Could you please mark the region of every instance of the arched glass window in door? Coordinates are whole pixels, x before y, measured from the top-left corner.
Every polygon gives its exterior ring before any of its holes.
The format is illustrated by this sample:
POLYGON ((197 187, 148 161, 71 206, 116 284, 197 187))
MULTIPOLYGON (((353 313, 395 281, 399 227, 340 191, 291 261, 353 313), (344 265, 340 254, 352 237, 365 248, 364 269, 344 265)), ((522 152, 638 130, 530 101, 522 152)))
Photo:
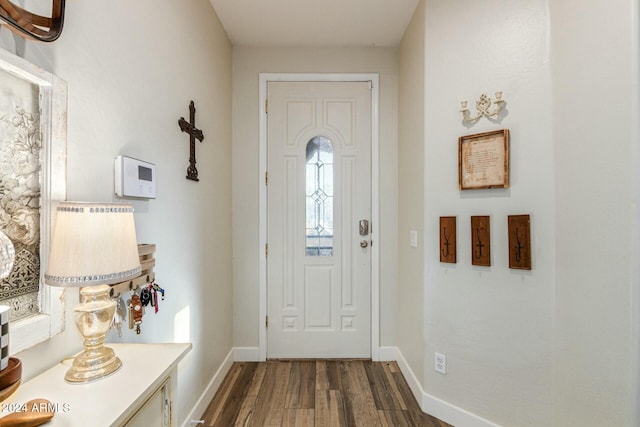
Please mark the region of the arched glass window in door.
POLYGON ((306 151, 306 256, 332 256, 334 231, 333 219, 334 209, 334 197, 333 148, 330 140, 322 136, 316 136, 307 142, 306 151))

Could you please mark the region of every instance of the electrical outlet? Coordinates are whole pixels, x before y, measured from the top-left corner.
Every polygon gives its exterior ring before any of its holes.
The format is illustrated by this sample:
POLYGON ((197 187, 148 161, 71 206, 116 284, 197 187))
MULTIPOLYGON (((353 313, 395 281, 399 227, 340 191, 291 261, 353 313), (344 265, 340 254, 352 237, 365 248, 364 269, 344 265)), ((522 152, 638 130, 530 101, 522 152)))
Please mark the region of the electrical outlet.
POLYGON ((446 363, 446 356, 447 355, 436 352, 435 355, 435 368, 434 366, 435 371, 440 373, 442 374, 446 374, 447 370, 446 363))

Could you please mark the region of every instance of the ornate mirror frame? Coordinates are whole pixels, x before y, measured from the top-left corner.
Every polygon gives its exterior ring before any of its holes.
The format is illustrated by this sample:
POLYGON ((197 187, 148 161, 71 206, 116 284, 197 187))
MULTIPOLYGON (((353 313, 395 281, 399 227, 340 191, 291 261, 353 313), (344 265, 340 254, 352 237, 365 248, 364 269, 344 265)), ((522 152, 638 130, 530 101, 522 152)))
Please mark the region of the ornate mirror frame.
POLYGON ((4 21, 10 25, 10 27, 24 37, 44 42, 53 42, 61 35, 64 22, 65 0, 52 0, 51 17, 44 16, 33 13, 17 5, 10 0, 0 0, 0 20, 4 21))
POLYGON ((38 100, 39 105, 41 141, 40 158, 40 183, 41 189, 40 212, 40 286, 38 298, 40 313, 11 323, 10 328, 10 353, 14 354, 48 339, 64 330, 64 289, 44 285, 42 278, 47 264, 54 210, 52 206, 55 201, 66 200, 66 157, 67 83, 50 73, 0 48, 0 70, 11 74, 37 87, 39 93, 38 100))

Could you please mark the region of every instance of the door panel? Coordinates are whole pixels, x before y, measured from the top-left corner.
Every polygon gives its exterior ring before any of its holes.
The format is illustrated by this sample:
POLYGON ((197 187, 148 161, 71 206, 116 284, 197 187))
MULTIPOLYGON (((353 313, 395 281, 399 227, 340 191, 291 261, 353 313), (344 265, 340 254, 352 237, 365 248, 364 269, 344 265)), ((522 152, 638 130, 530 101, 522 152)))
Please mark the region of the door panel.
POLYGON ((371 220, 371 91, 369 82, 269 82, 267 90, 268 96, 267 141, 269 181, 267 191, 267 228, 269 251, 267 262, 268 336, 268 357, 370 357, 370 305, 371 273, 370 236, 359 236, 359 220, 371 220), (368 243, 366 247, 359 246, 362 239, 368 243))

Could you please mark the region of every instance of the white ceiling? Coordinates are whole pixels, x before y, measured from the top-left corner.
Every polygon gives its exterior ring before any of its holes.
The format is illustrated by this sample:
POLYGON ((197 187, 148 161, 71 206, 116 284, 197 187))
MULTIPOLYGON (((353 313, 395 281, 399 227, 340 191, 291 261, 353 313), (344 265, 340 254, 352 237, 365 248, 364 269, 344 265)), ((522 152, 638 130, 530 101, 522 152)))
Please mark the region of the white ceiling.
POLYGON ((394 46, 398 45, 417 5, 417 0, 210 0, 224 27, 233 46, 280 46, 284 47, 303 46, 394 46))

